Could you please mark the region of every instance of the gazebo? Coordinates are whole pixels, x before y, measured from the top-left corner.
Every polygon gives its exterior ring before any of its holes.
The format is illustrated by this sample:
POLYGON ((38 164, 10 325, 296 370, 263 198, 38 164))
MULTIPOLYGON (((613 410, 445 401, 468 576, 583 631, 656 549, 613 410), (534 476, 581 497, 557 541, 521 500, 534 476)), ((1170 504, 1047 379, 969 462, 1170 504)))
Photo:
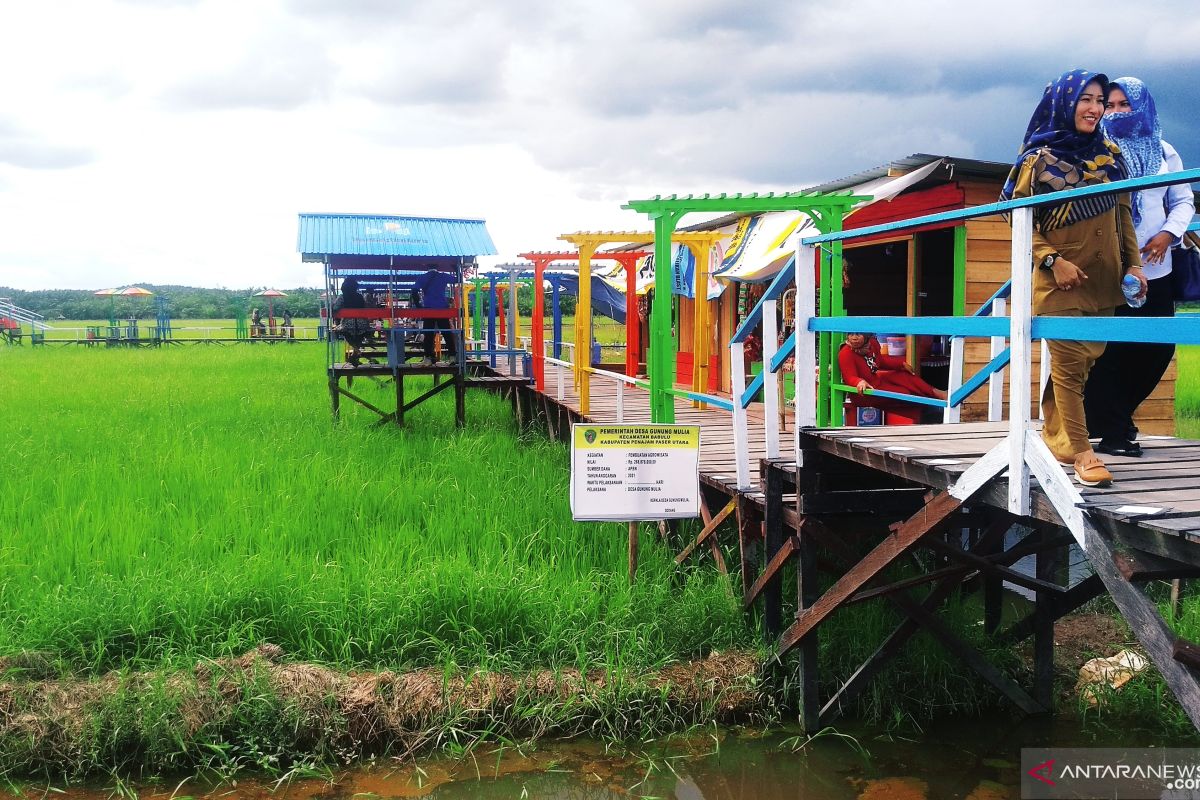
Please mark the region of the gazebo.
POLYGON ((456 423, 465 424, 464 391, 466 385, 461 290, 465 271, 475 270, 477 256, 497 254, 483 220, 418 216, 300 213, 299 218, 298 248, 304 262, 323 264, 327 298, 325 312, 332 326, 340 320, 365 319, 379 326, 386 343, 386 363, 374 363, 374 350, 368 350, 363 363, 352 363, 341 357, 337 336, 327 336, 327 370, 334 416, 338 415, 340 398, 344 396, 379 414, 384 420, 403 424, 403 413, 451 385, 456 388, 456 423), (457 359, 450 364, 407 364, 405 337, 416 330, 417 321, 448 320, 448 334, 457 340, 457 359), (415 282, 430 270, 449 274, 453 295, 449 309, 411 307, 415 282), (396 411, 385 411, 349 391, 355 375, 390 375, 396 384, 396 411), (362 292, 370 294, 373 301, 368 307, 333 310, 333 304, 348 278, 354 278, 362 292), (432 375, 434 386, 409 402, 404 398, 404 378, 413 375, 432 375))

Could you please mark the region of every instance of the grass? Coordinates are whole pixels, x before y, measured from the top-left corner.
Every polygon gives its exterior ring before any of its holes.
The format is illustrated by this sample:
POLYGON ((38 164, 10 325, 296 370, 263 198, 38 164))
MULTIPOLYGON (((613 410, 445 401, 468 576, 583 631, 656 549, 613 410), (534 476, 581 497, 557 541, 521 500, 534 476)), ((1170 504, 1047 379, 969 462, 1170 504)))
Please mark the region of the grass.
MULTIPOLYGON (((373 427, 374 414, 344 402, 342 423, 331 424, 324 374, 324 347, 118 349, 0 347, 0 531, 0 657, 29 650, 43 655, 62 675, 97 676, 113 671, 122 688, 103 703, 73 746, 36 753, 20 730, 0 732, 0 775, 22 770, 82 771, 140 762, 151 767, 232 770, 351 753, 333 731, 297 733, 296 710, 263 688, 242 692, 219 728, 181 734, 181 711, 162 684, 143 685, 134 674, 189 670, 197 661, 233 657, 266 642, 281 646, 289 661, 311 661, 341 670, 434 668, 450 675, 478 668, 515 673, 576 668, 620 676, 732 648, 755 649, 759 638, 731 595, 729 582, 704 564, 676 580, 670 552, 646 534, 636 586, 626 584, 625 527, 570 521, 567 451, 538 435, 517 435, 506 403, 483 392, 469 395, 467 429, 453 428, 452 396, 445 393, 410 413, 406 429, 373 427)), ((921 718, 948 710, 979 711, 996 698, 937 644, 919 635, 863 697, 855 712, 876 720, 921 718)), ((642 734, 687 722, 661 706, 661 696, 617 683, 586 710, 541 699, 501 720, 469 720, 473 734, 534 729, 642 734)), ((881 603, 845 608, 821 633, 824 692, 847 677, 898 619, 881 603)), ((1149 715, 1181 730, 1187 721, 1154 678, 1123 691, 1104 713, 1149 715)), ((1181 347, 1178 410, 1181 435, 1200 428, 1200 349, 1181 347)), ((951 627, 986 651, 976 609, 965 603, 950 608, 951 627)), ((1180 633, 1200 639, 1200 599, 1187 598, 1180 633)), ((468 722, 450 719, 431 741, 463 741, 468 722)), ((354 389, 384 402, 390 391, 361 380, 354 389)), ((1012 672, 1022 669, 1012 653, 989 653, 1012 672)))
POLYGON ((1176 435, 1182 438, 1200 439, 1200 345, 1183 345, 1177 347, 1176 412, 1176 435))
POLYGON ((417 410, 406 430, 373 428, 368 412, 344 406, 344 423, 331 425, 320 347, 134 350, 0 350, 0 392, 13 412, 0 417, 0 505, 0 654, 32 649, 52 653, 75 669, 138 668, 238 653, 265 641, 281 645, 290 657, 346 666, 410 667, 438 664, 516 668, 536 666, 649 666, 747 642, 752 638, 716 575, 697 573, 679 593, 670 589, 668 554, 648 542, 637 586, 625 585, 625 534, 620 526, 571 523, 567 499, 568 465, 564 449, 541 438, 517 438, 506 404, 488 395, 471 394, 468 429, 456 431, 448 393, 417 410))

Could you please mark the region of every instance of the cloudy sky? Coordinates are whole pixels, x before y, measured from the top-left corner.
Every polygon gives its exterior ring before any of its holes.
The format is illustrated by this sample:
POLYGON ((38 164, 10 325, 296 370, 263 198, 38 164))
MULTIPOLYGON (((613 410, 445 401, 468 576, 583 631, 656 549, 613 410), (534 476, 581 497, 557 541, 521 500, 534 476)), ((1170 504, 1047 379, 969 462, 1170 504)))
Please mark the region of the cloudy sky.
POLYGON ((1145 78, 1156 97, 1166 133, 1190 167, 1200 165, 1197 69, 1200 16, 1186 0, 1137 5, 1109 2, 879 0, 724 2, 714 0, 84 0, 0 1, 0 286, 94 288, 143 282, 236 287, 317 285, 321 274, 294 252, 299 211, 484 217, 504 260, 523 250, 553 248, 562 231, 646 228, 645 219, 618 208, 623 201, 659 193, 793 190, 919 152, 1008 161, 1047 79, 1074 66, 1145 78))

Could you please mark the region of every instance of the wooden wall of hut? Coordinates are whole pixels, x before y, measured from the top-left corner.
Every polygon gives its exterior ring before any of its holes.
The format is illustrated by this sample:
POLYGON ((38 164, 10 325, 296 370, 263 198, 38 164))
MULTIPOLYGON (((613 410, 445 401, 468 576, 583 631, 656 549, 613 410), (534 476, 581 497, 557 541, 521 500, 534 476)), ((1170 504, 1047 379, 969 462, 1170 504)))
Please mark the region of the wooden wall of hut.
MULTIPOLYGON (((710 392, 713 376, 717 379, 716 391, 729 394, 731 383, 729 361, 729 341, 735 331, 732 321, 736 304, 736 286, 723 292, 719 298, 709 301, 708 315, 711 339, 709 346, 710 355, 715 363, 710 371, 710 392)), ((678 354, 676 382, 684 386, 691 386, 691 368, 694 343, 695 299, 678 296, 677 341, 678 354)))

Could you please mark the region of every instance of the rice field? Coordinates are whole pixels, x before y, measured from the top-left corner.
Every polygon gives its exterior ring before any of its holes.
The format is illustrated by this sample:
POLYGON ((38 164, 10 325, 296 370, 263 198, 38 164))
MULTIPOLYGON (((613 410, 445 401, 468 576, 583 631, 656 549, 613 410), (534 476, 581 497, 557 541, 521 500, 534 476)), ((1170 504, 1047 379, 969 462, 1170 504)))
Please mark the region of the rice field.
POLYGON ((1177 346, 1176 420, 1176 435, 1182 438, 1200 439, 1200 345, 1177 346))
POLYGON ((567 497, 568 453, 540 436, 517 437, 506 402, 480 392, 469 395, 467 430, 455 430, 449 393, 413 411, 407 429, 373 427, 370 413, 344 404, 342 424, 331 424, 324 374, 324 348, 309 345, 283 348, 46 349, 0 348, 0 396, 7 400, 0 428, 0 653, 34 650, 51 654, 76 671, 154 667, 243 652, 265 641, 281 646, 289 657, 348 667, 646 667, 754 641, 718 575, 698 570, 677 590, 667 577, 670 557, 646 535, 638 584, 627 586, 624 527, 571 522, 567 497))
MULTIPOLYGON (((347 402, 339 425, 330 421, 322 345, 282 347, 120 349, 0 347, 0 614, 0 657, 30 650, 47 656, 63 676, 189 669, 199 660, 239 655, 267 642, 281 647, 288 661, 314 661, 340 670, 436 668, 449 675, 478 668, 508 672, 575 667, 627 675, 729 649, 755 650, 760 639, 734 599, 736 588, 707 565, 676 574, 670 552, 644 531, 638 583, 627 585, 625 527, 614 524, 576 524, 569 519, 567 450, 537 434, 517 434, 507 402, 480 391, 468 395, 468 428, 455 429, 449 392, 410 412, 408 428, 375 427, 375 415, 347 402)), ((918 637, 861 700, 857 713, 892 724, 952 710, 974 713, 996 701, 994 695, 930 638, 918 637)), ((821 636, 822 691, 833 691, 896 621, 889 609, 867 604, 842 611, 821 636)), ((1180 347, 1178 412, 1181 436, 1200 432, 1200 349, 1180 347)), ((1143 714, 1185 732, 1186 721, 1155 676, 1108 709, 1143 714)), ((1015 653, 996 649, 976 627, 977 609, 953 603, 947 614, 954 628, 1015 675, 1024 669, 1015 653)), ((131 724, 117 720, 111 735, 68 766, 80 772, 105 767, 129 748, 117 734, 131 724)), ((0 739, 0 775, 13 763, 37 765, 44 756, 26 753, 16 733, 0 739)), ((265 727, 250 721, 244 727, 201 734, 253 750, 265 727)), ((159 764, 196 764, 196 745, 184 738, 159 764)), ((1180 631, 1195 634, 1200 600, 1186 598, 1180 631)), ((280 727, 272 745, 288 752, 308 746, 280 727)), ((159 728, 137 721, 138 748, 152 748, 159 728)), ((142 707, 142 695, 129 694, 112 702, 123 713, 142 707)), ((391 390, 360 379, 354 391, 383 398, 391 390)), ((610 713, 625 715, 617 693, 610 713)))

